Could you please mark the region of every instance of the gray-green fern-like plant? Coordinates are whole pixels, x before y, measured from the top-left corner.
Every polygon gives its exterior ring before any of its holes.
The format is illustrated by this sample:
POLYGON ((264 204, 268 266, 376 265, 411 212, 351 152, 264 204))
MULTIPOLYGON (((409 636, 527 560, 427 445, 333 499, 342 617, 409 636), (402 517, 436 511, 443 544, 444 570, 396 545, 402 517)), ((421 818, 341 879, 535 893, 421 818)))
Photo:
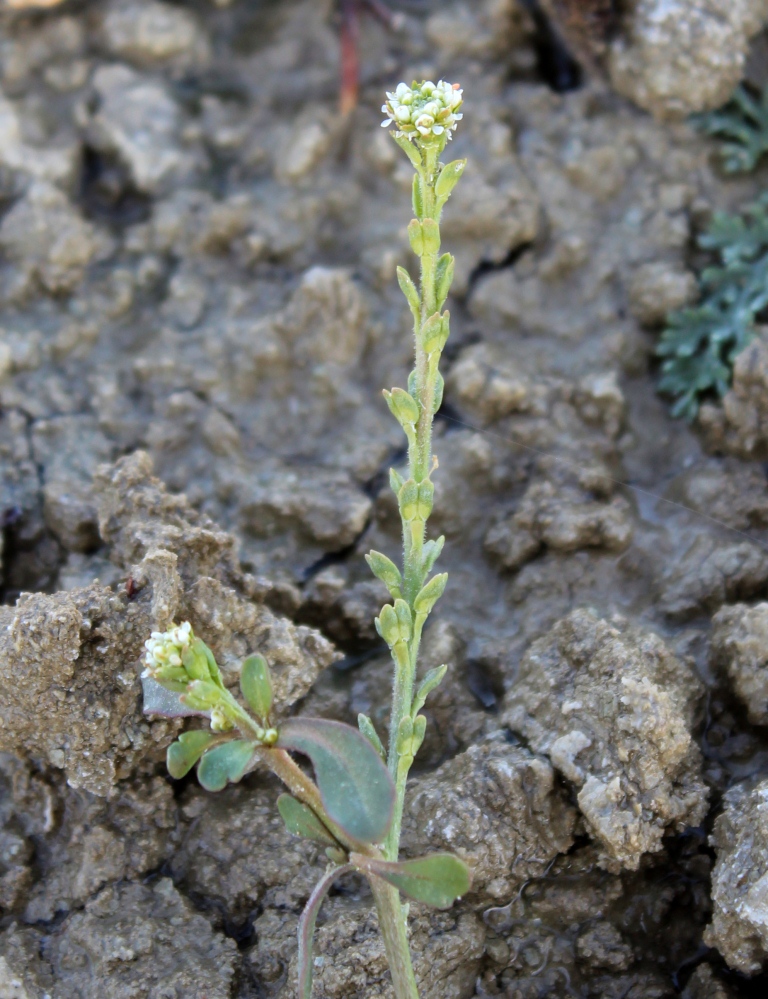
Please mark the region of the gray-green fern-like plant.
POLYGON ((440 908, 448 907, 471 886, 468 868, 458 857, 445 853, 404 861, 398 859, 406 777, 425 736, 426 718, 420 713, 430 692, 443 680, 447 666, 428 671, 416 688, 419 646, 424 623, 446 586, 447 574, 430 575, 444 542, 426 539, 426 527, 434 497, 431 439, 433 419, 442 399, 443 381, 437 367, 449 333, 449 313, 443 310, 455 269, 452 255, 440 252, 440 216, 466 165, 463 159, 444 165, 439 160, 461 117, 462 91, 456 84, 426 82, 387 93, 385 126, 395 125, 394 138, 414 166, 413 202, 415 217, 407 228, 412 248, 421 263, 418 289, 405 269, 398 268, 398 280, 410 307, 414 322, 415 366, 406 389, 395 388, 384 397, 408 438, 408 476, 392 470, 390 482, 397 498, 403 529, 404 559, 402 572, 386 555, 373 551, 366 557, 373 572, 388 588, 394 602, 383 606, 375 627, 390 649, 395 668, 388 752, 367 716, 359 716, 359 731, 336 721, 300 717, 274 722, 272 684, 268 665, 260 655, 251 655, 241 664, 240 701, 225 686, 213 653, 186 622, 153 634, 146 644, 144 679, 144 712, 169 717, 199 716, 209 720, 209 728, 184 731, 166 752, 170 776, 181 779, 196 765, 199 782, 209 791, 221 790, 263 763, 282 780, 290 793, 279 796, 277 806, 289 832, 323 844, 330 864, 309 898, 299 923, 298 986, 299 999, 309 999, 312 986, 312 943, 319 907, 336 878, 354 870, 368 878, 375 901, 396 999, 419 999, 408 943, 408 909, 400 895, 440 908), (314 782, 290 754, 308 758, 314 772, 314 782))
POLYGON ((694 115, 693 122, 702 132, 724 139, 720 151, 720 157, 723 169, 728 173, 742 173, 754 170, 763 156, 768 152, 768 85, 764 87, 761 94, 755 96, 745 85, 740 85, 725 106, 715 111, 694 115))
POLYGON ((749 344, 756 332, 755 321, 759 313, 768 306, 768 194, 739 215, 716 213, 709 228, 698 240, 700 247, 718 254, 719 264, 705 269, 700 276, 701 297, 698 304, 672 312, 657 347, 657 354, 664 359, 659 390, 676 398, 671 413, 692 420, 697 415, 701 399, 712 394, 722 397, 730 387, 735 357, 749 344))

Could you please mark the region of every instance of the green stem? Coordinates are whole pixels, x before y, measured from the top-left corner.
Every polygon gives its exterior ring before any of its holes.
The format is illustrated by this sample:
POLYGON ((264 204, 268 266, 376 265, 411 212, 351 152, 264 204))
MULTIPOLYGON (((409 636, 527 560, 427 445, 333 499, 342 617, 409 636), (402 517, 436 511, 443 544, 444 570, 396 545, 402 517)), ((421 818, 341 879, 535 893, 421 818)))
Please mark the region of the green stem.
POLYGON ((368 875, 376 905, 380 928, 390 969, 396 999, 419 999, 417 986, 411 960, 407 934, 407 926, 406 911, 400 900, 399 891, 375 875, 368 875))
MULTIPOLYGON (((420 323, 415 323, 415 395, 420 404, 420 416, 415 428, 415 442, 409 446, 409 477, 419 484, 427 479, 432 469, 432 444, 433 404, 437 373, 437 358, 427 354, 420 344, 420 329, 437 310, 436 275, 438 252, 425 252, 420 256, 420 285, 421 307, 420 323)), ((395 783, 396 797, 393 820, 384 848, 387 860, 397 860, 399 849, 406 784, 412 758, 398 752, 398 734, 402 720, 411 714, 422 621, 415 629, 409 645, 407 661, 395 663, 388 757, 388 767, 395 783)), ((423 555, 426 522, 422 519, 407 521, 403 519, 404 572, 403 596, 412 608, 416 597, 424 583, 423 555)), ((428 219, 440 224, 435 190, 441 146, 432 144, 423 148, 423 171, 419 173, 423 211, 420 221, 428 219)))

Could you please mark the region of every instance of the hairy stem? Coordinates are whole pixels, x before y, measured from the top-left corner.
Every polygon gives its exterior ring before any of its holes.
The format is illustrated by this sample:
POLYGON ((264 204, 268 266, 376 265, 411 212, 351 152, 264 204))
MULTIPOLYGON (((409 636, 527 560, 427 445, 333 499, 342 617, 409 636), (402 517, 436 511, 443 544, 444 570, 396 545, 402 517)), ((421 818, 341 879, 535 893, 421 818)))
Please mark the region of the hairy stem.
POLYGON ((368 878, 375 900, 380 928, 390 969, 396 999, 419 999, 416 981, 412 965, 407 935, 407 926, 404 908, 400 900, 399 892, 385 881, 370 874, 368 878))
MULTIPOLYGON (((420 334, 425 323, 437 311, 436 288, 437 250, 425 250, 420 257, 420 322, 415 323, 415 384, 411 391, 419 403, 420 415, 415 427, 415 443, 409 449, 409 478, 419 484, 428 479, 432 468, 432 429, 434 417, 433 409, 438 365, 421 345, 420 334)), ((385 846, 385 855, 388 860, 398 860, 406 781, 413 757, 402 753, 398 745, 398 735, 403 719, 411 715, 421 633, 420 625, 415 628, 409 643, 407 661, 395 663, 388 757, 388 765, 396 787, 396 797, 393 822, 385 846)), ((424 583, 424 549, 426 518, 407 520, 402 517, 404 555, 403 596, 413 610, 415 600, 424 583)), ((439 227, 439 214, 435 190, 440 150, 439 145, 428 145, 423 150, 422 168, 418 180, 423 208, 418 221, 431 220, 439 227)))

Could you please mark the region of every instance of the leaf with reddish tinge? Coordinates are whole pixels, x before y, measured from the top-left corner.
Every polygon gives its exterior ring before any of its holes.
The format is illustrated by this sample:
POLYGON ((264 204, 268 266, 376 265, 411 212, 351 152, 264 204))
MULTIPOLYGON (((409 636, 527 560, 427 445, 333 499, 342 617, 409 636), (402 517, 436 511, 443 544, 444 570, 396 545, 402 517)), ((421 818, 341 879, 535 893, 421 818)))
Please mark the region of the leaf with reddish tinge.
POLYGON ((282 723, 276 747, 297 751, 309 757, 313 765, 319 791, 329 818, 347 832, 349 836, 361 842, 376 843, 383 841, 391 823, 395 795, 394 784, 388 771, 371 743, 356 730, 345 724, 324 719, 292 718, 282 723))
POLYGON ((294 798, 290 794, 283 793, 278 797, 277 802, 278 809, 288 831, 293 835, 310 839, 328 846, 337 847, 338 843, 310 807, 294 798))
POLYGON ((151 677, 142 677, 143 695, 143 712, 148 715, 155 715, 171 718, 176 717, 209 716, 209 712, 192 709, 181 701, 182 691, 172 691, 167 689, 151 677))
POLYGON ((349 864, 334 868, 325 874, 318 883, 311 894, 300 918, 298 926, 298 993, 299 999, 310 999, 312 986, 312 975, 313 959, 312 955, 314 934, 318 913, 323 901, 335 879, 346 873, 350 872, 355 869, 349 864))
POLYGON ((408 861, 389 862, 369 857, 353 854, 350 859, 361 872, 375 875, 385 880, 411 899, 440 909, 449 908, 456 899, 466 894, 472 884, 468 866, 456 856, 446 853, 440 853, 408 861))

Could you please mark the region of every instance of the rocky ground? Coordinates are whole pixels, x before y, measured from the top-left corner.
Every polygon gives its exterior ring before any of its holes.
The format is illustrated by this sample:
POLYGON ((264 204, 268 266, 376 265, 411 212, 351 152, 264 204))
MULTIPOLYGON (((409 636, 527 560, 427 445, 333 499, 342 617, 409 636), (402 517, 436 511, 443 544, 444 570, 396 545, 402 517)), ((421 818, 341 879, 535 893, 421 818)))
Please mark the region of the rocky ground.
MULTIPOLYGON (((768 562, 768 336, 741 356, 730 395, 705 407, 694 428, 672 420, 655 391, 654 340, 667 312, 695 295, 693 239, 715 209, 735 209, 766 187, 768 169, 740 181, 719 175, 712 147, 680 116, 725 99, 744 72, 763 83, 765 0, 729 4, 636 0, 614 40, 564 32, 590 74, 578 72, 522 1, 400 2, 405 26, 394 33, 372 19, 363 21, 361 103, 347 120, 337 114, 339 48, 336 5, 329 0, 4 2, 0 23, 0 514, 3 532, 0 682, 0 997, 294 999, 296 919, 324 863, 318 847, 289 837, 274 807, 277 787, 257 774, 215 796, 165 775, 163 752, 177 724, 142 717, 138 658, 150 628, 186 618, 213 648, 230 684, 243 654, 258 649, 273 663, 281 708, 353 721, 360 710, 385 727, 390 668, 371 623, 385 596, 361 557, 371 547, 396 555, 399 526, 385 473, 404 461, 403 443, 379 389, 405 382, 411 348, 394 266, 407 261, 410 167, 379 125, 382 89, 412 76, 462 80, 467 112, 451 150, 470 164, 445 214, 443 241, 458 257, 444 404, 438 418, 435 532, 445 533, 450 584, 425 640, 425 666, 450 663, 448 678, 427 704, 429 725, 404 820, 404 851, 455 850, 474 868, 473 893, 446 914, 414 910, 412 945, 423 999, 499 996, 515 999, 754 999, 768 986, 768 562)), ((391 998, 383 951, 365 884, 348 877, 328 901, 317 929, 316 990, 325 999, 391 998)))

